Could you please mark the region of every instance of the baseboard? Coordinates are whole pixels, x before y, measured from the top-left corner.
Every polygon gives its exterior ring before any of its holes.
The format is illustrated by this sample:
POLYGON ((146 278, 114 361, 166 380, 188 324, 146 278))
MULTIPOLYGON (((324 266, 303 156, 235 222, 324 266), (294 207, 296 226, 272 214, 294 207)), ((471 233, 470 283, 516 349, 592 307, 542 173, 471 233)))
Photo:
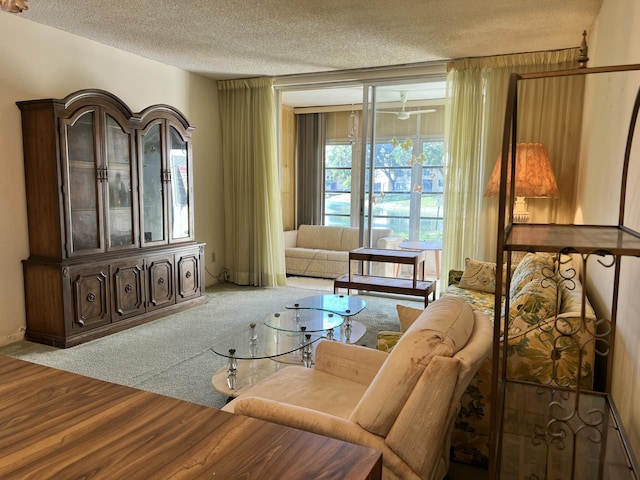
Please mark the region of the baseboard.
POLYGON ((24 340, 25 331, 24 327, 21 327, 19 331, 19 332, 10 335, 4 336, 0 336, 0 347, 14 343, 24 340))

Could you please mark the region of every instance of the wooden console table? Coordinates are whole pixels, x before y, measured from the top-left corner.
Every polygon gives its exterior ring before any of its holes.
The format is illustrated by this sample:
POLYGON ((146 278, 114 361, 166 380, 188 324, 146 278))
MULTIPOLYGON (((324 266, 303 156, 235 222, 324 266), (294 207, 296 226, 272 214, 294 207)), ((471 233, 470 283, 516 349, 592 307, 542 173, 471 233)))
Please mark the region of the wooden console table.
POLYGON ((0 453, 0 478, 25 478, 160 479, 244 478, 381 479, 381 452, 353 444, 164 396, 78 375, 0 355, 0 453))
POLYGON ((340 288, 361 290, 423 297, 425 308, 428 304, 430 294, 435 301, 436 283, 431 281, 418 280, 419 267, 423 268, 421 278, 424 278, 426 251, 401 250, 366 248, 359 248, 349 252, 349 273, 336 278, 334 282, 334 294, 340 288), (363 262, 376 262, 413 265, 413 274, 412 279, 383 277, 360 274, 354 274, 352 270, 352 261, 359 261, 363 273, 363 262))

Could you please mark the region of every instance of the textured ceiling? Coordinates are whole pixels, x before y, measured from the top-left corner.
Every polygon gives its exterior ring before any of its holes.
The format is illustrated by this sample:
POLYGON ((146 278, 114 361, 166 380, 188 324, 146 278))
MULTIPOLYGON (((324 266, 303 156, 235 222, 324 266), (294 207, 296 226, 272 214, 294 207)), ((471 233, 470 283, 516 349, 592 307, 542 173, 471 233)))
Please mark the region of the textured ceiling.
POLYGON ((582 30, 590 30, 599 11, 601 0, 263 0, 142 0, 122 2, 99 0, 31 0, 21 17, 84 37, 167 64, 218 79, 264 76, 276 76, 427 62, 444 59, 557 49, 579 46, 582 30))

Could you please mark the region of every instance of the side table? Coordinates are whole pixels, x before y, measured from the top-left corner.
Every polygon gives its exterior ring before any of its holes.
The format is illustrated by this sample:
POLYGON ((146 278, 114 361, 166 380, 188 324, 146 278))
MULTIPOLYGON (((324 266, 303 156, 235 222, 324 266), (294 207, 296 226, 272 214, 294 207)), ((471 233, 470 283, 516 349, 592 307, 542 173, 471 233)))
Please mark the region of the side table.
POLYGON ((435 301, 436 287, 435 282, 419 280, 418 269, 422 266, 422 277, 424 277, 424 269, 425 251, 364 248, 359 248, 349 252, 349 273, 334 279, 334 294, 341 288, 347 289, 348 293, 352 289, 423 297, 425 308, 428 304, 428 300, 431 295, 435 301), (361 264, 361 271, 364 271, 362 263, 367 262, 400 263, 414 266, 412 279, 373 276, 353 273, 351 263, 358 260, 361 264))
POLYGON ((401 243, 397 246, 401 249, 405 250, 428 251, 433 251, 435 259, 436 279, 439 280, 440 278, 440 256, 442 248, 442 241, 406 241, 401 243))

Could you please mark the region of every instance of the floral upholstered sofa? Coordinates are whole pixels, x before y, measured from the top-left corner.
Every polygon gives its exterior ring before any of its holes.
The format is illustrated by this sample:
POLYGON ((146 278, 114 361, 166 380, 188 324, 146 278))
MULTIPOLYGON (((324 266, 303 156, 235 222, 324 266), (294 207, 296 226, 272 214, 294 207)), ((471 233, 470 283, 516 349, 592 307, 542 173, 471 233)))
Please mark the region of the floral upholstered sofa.
MULTIPOLYGON (((585 295, 585 320, 580 319, 584 293, 570 256, 555 256, 544 253, 527 253, 513 270, 509 289, 510 317, 508 332, 507 370, 509 378, 546 384, 575 387, 579 381, 582 388, 591 389, 593 385, 595 315, 585 295)), ((471 381, 461 399, 460 411, 457 417, 451 443, 452 460, 484 467, 488 466, 490 428, 491 358, 487 358, 471 381)), ((495 264, 466 259, 464 271, 451 271, 445 295, 456 295, 487 315, 492 323, 494 316, 495 264)), ((385 351, 391 349, 400 333, 394 332, 379 332, 378 337, 378 348, 385 351)), ((398 305, 398 312, 402 329, 407 328, 418 310, 398 305)))

